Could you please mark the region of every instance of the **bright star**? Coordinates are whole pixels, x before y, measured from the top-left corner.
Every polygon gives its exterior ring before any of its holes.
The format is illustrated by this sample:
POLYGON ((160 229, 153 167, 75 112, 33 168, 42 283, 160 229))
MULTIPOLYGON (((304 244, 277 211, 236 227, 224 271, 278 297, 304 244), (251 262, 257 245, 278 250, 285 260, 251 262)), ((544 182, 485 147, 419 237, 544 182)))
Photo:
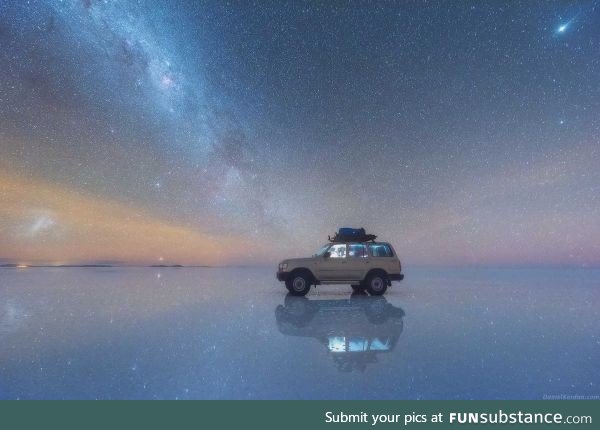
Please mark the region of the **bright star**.
POLYGON ((566 32, 569 28, 572 23, 576 20, 577 16, 572 18, 571 19, 557 27, 556 32, 557 34, 561 34, 566 32))

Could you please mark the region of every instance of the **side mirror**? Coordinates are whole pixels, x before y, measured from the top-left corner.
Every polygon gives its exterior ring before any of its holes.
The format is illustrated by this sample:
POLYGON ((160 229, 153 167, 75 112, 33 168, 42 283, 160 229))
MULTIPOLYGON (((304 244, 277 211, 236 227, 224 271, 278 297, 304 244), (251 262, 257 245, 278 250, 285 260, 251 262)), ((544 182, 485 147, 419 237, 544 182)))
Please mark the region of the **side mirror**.
POLYGON ((329 258, 331 256, 331 252, 328 251, 323 254, 323 258, 329 258))

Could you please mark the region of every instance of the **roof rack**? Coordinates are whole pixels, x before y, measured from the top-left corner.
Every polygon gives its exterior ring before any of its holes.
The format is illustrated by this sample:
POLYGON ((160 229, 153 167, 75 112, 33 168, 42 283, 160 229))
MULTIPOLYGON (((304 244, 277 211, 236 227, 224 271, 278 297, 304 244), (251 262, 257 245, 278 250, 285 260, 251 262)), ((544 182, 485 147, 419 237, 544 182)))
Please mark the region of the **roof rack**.
POLYGON ((355 242, 362 243, 371 242, 375 242, 377 235, 367 234, 360 237, 339 237, 339 235, 335 233, 334 237, 328 236, 328 241, 334 243, 348 243, 352 242, 357 243, 355 242))

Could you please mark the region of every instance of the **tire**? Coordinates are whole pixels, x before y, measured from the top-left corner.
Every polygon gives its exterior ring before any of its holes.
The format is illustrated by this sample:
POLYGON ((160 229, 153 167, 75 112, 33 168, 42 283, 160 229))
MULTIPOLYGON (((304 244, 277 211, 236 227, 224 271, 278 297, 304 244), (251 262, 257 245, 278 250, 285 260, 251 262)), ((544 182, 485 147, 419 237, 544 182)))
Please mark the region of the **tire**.
POLYGON ((388 280, 386 275, 382 272, 375 272, 368 275, 366 279, 366 288, 370 295, 374 296, 378 296, 382 295, 386 292, 388 284, 388 280))
POLYGON ((312 282, 312 278, 309 274, 305 272, 299 271, 291 274, 286 281, 286 287, 291 295, 298 296, 305 296, 310 290, 312 282))

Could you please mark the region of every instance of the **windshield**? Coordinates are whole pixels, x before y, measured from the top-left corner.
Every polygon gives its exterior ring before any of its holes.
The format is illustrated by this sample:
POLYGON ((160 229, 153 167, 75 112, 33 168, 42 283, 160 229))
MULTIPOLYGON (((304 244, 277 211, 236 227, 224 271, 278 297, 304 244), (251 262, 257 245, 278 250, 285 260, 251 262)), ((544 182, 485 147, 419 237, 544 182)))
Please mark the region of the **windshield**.
POLYGON ((328 249, 331 245, 332 244, 325 244, 327 245, 323 245, 315 255, 316 256, 322 256, 328 249))

